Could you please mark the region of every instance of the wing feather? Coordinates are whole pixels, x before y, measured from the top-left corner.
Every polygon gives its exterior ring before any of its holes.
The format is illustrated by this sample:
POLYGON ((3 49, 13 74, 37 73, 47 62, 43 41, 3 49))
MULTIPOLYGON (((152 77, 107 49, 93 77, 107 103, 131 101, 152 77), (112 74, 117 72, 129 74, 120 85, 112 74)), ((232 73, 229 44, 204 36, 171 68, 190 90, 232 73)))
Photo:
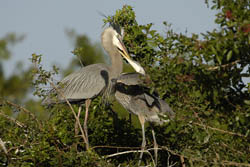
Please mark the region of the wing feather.
MULTIPOLYGON (((93 64, 88 66, 84 67, 78 71, 71 74, 66 77, 60 82, 60 86, 58 86, 58 90, 65 96, 67 100, 71 101, 93 98, 101 93, 107 87, 108 79, 110 78, 106 77, 106 78, 101 75, 102 72, 105 71, 105 73, 109 74, 109 69, 107 65, 103 64, 93 64)), ((61 93, 57 93, 57 98, 61 101, 65 101, 64 97, 59 94, 61 93)), ((46 101, 50 101, 47 98, 46 101)))

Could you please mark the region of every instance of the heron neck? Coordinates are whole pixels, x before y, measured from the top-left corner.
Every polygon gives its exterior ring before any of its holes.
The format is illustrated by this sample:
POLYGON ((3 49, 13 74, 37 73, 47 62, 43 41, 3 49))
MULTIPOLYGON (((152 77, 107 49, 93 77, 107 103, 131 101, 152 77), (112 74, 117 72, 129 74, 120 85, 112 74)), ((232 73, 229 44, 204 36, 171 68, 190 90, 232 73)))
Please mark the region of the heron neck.
POLYGON ((117 77, 122 73, 123 67, 123 62, 122 57, 117 51, 116 53, 110 54, 111 62, 111 73, 112 77, 117 77))

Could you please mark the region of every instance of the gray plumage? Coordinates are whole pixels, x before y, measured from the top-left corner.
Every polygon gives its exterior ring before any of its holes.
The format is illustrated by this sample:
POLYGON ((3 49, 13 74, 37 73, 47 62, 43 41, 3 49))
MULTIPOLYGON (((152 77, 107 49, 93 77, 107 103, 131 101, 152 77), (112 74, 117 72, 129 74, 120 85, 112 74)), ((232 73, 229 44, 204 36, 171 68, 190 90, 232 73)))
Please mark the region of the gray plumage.
POLYGON ((152 94, 149 93, 149 89, 143 86, 144 81, 141 79, 145 76, 143 76, 137 73, 126 73, 128 74, 123 74, 116 79, 117 80, 111 80, 114 82, 115 88, 115 97, 118 102, 126 109, 130 112, 136 115, 141 114, 145 116, 146 121, 153 122, 159 124, 161 124, 165 121, 160 117, 166 114, 167 114, 171 120, 175 117, 175 114, 166 102, 158 97, 156 93, 152 94))
POLYGON ((144 83, 143 79, 144 77, 145 76, 138 73, 124 73, 122 74, 118 77, 113 82, 121 83, 125 85, 143 85, 144 83))
MULTIPOLYGON (((109 77, 112 77, 116 75, 110 76, 109 69, 106 64, 94 64, 85 67, 80 70, 80 71, 73 73, 69 75, 61 81, 61 85, 62 84, 60 89, 63 93, 67 100, 72 101, 86 99, 94 98, 95 97, 101 93, 103 93, 109 85, 109 77)), ((63 97, 59 95, 57 100, 64 101, 63 97)))
MULTIPOLYGON (((101 94, 103 94, 106 98, 109 94, 112 86, 111 79, 116 78, 120 75, 123 69, 123 60, 122 56, 129 62, 136 71, 145 74, 144 70, 138 63, 133 61, 130 57, 125 46, 122 41, 123 35, 118 33, 124 32, 117 28, 109 27, 104 30, 101 36, 101 40, 103 47, 106 51, 110 57, 111 61, 111 65, 101 64, 94 64, 84 67, 78 71, 71 74, 62 79, 60 83, 56 89, 52 89, 49 93, 47 97, 42 103, 49 105, 58 102, 65 102, 66 99, 70 102, 76 102, 86 100, 85 103, 86 108, 84 126, 85 133, 87 138, 87 126, 88 108, 90 104, 92 99, 101 94), (57 98, 53 98, 54 95, 57 98)), ((78 115, 80 117, 80 109, 78 115)))
POLYGON ((142 67, 136 62, 132 60, 129 56, 126 48, 122 42, 123 36, 116 31, 121 32, 121 30, 116 30, 111 27, 104 30, 101 36, 102 45, 110 57, 111 61, 111 65, 101 64, 94 64, 84 67, 78 71, 71 74, 62 79, 57 89, 63 93, 63 97, 57 91, 53 89, 48 96, 43 102, 43 104, 47 104, 56 103, 55 99, 51 98, 50 95, 56 92, 56 99, 60 102, 65 102, 65 98, 70 101, 78 101, 93 98, 100 94, 108 95, 111 87, 111 82, 110 82, 112 78, 117 78, 121 73, 123 69, 123 65, 122 56, 129 61, 128 62, 139 72, 145 73, 142 67))
MULTIPOLYGON (((117 80, 112 80, 115 90, 115 99, 128 111, 138 116, 142 127, 142 133, 143 137, 142 146, 142 152, 146 144, 145 135, 144 125, 145 121, 147 121, 158 124, 162 124, 167 121, 166 118, 166 114, 171 119, 175 118, 175 114, 166 102, 158 97, 156 93, 152 94, 149 93, 149 89, 143 86, 144 81, 143 80, 143 76, 139 74, 135 73, 131 73, 129 74, 123 74, 116 79, 117 80)), ((155 145, 155 157, 157 162, 157 145, 153 129, 152 131, 155 145)), ((141 160, 143 153, 143 151, 140 156, 141 160)))

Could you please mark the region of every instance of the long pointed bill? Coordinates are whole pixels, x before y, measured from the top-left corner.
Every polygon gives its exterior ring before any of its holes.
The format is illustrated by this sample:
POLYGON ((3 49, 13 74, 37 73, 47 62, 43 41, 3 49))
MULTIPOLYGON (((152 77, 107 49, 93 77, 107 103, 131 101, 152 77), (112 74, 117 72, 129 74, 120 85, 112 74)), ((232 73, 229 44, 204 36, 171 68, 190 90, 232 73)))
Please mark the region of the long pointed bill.
POLYGON ((141 75, 145 75, 145 71, 141 65, 137 62, 132 60, 128 53, 126 48, 123 43, 119 40, 119 42, 117 42, 118 48, 118 49, 120 53, 131 65, 135 70, 137 72, 143 74, 141 75))

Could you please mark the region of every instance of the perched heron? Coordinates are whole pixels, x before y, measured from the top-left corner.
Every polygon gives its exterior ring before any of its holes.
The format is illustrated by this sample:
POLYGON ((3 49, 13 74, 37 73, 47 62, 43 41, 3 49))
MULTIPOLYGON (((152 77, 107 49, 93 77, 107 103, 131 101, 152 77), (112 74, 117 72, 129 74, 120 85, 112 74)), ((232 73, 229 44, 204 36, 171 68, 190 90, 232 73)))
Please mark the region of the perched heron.
MULTIPOLYGON (((117 79, 113 79, 112 82, 114 86, 115 95, 115 99, 127 110, 132 113, 138 116, 142 129, 142 142, 141 147, 142 151, 140 155, 140 159, 139 164, 140 164, 146 144, 145 136, 145 132, 144 125, 147 120, 151 123, 161 124, 167 121, 164 117, 166 117, 166 113, 172 120, 175 116, 175 114, 166 102, 158 97, 156 94, 150 94, 149 89, 143 86, 143 80, 141 75, 137 73, 128 73, 120 75, 117 79)), ((155 137, 155 133, 152 127, 152 132, 154 143, 154 148, 155 158, 157 162, 157 150, 158 146, 155 137)))
MULTIPOLYGON (((105 96, 109 96, 111 89, 111 79, 116 78, 122 73, 123 67, 123 57, 127 60, 136 71, 144 75, 145 73, 144 69, 136 62, 132 60, 127 51, 127 50, 122 41, 123 37, 123 31, 118 26, 114 27, 109 27, 104 30, 101 36, 102 45, 110 57, 111 61, 111 65, 101 64, 92 64, 85 67, 76 72, 72 73, 61 80, 60 84, 57 88, 63 95, 59 94, 56 89, 52 89, 51 94, 56 92, 56 99, 60 102, 65 102, 65 99, 70 102, 74 102, 85 101, 85 112, 84 129, 87 140, 86 147, 88 148, 89 144, 88 143, 87 122, 88 116, 88 109, 91 103, 92 99, 101 94, 105 96)), ((44 100, 43 104, 52 104, 57 102, 53 99, 49 96, 44 100)), ((78 117, 80 116, 81 107, 79 108, 78 117)))

